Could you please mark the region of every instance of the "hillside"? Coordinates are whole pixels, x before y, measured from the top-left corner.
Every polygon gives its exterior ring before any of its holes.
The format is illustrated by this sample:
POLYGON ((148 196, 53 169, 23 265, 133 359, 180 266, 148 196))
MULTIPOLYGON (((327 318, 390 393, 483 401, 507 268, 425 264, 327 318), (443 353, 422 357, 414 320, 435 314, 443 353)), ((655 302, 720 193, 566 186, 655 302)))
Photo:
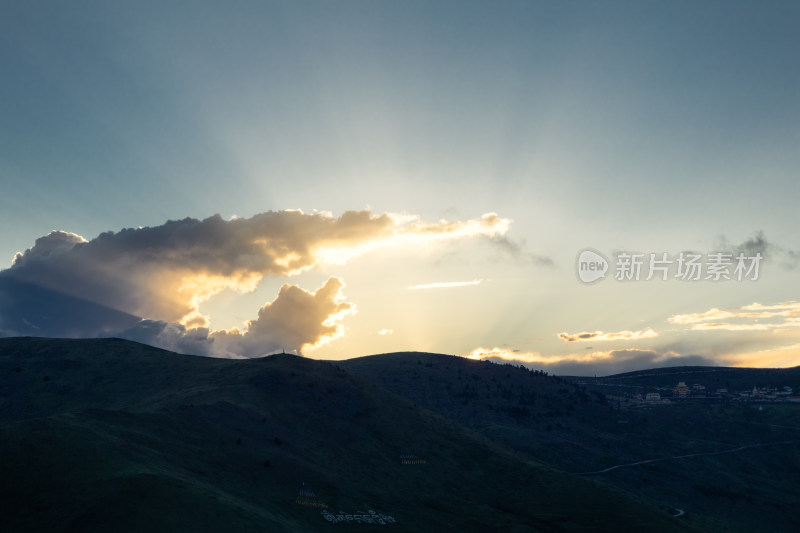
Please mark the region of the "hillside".
POLYGON ((362 531, 620 531, 646 528, 650 531, 690 531, 691 524, 594 480, 561 472, 519 455, 455 423, 329 363, 282 354, 255 360, 223 360, 180 355, 122 340, 69 340, 20 338, 0 340, 0 500, 5 531, 329 531, 333 526, 362 531), (394 523, 331 524, 323 517, 321 503, 333 514, 364 514, 370 511, 391 517, 394 523))
POLYGON ((708 531, 800 531, 800 522, 793 510, 800 464, 800 405, 778 404, 760 406, 734 403, 699 405, 694 404, 661 406, 635 411, 618 410, 615 402, 606 402, 601 391, 616 392, 629 381, 643 388, 700 375, 741 384, 761 377, 776 381, 791 379, 796 369, 781 371, 758 369, 668 368, 611 377, 605 388, 594 389, 593 383, 581 384, 519 367, 468 360, 464 358, 422 353, 398 353, 357 358, 340 363, 350 372, 454 420, 531 458, 570 472, 579 473, 608 482, 665 508, 680 508, 687 512, 682 518, 708 531), (643 461, 635 466, 611 468, 643 461))
POLYGON ((407 352, 360 357, 337 363, 351 373, 370 381, 441 415, 457 421, 490 438, 542 460, 553 463, 567 470, 589 469, 608 460, 606 452, 598 449, 590 439, 563 438, 576 433, 590 435, 602 430, 616 430, 617 417, 602 394, 593 394, 584 388, 561 378, 511 365, 500 365, 485 361, 473 361, 461 357, 427 353, 407 352))

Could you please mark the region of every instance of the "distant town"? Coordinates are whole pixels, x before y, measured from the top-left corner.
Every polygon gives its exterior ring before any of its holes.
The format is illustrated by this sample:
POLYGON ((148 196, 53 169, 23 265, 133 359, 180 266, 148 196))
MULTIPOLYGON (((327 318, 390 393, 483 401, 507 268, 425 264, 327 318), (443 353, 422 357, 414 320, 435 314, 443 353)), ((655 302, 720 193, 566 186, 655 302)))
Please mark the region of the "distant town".
POLYGON ((725 388, 710 389, 701 383, 694 383, 690 385, 683 381, 679 381, 674 387, 651 387, 653 391, 638 393, 606 394, 610 399, 624 402, 624 406, 628 407, 671 404, 679 402, 735 401, 740 402, 790 402, 800 404, 800 395, 796 394, 794 389, 790 386, 774 387, 759 387, 754 385, 752 389, 744 390, 729 390, 725 388))

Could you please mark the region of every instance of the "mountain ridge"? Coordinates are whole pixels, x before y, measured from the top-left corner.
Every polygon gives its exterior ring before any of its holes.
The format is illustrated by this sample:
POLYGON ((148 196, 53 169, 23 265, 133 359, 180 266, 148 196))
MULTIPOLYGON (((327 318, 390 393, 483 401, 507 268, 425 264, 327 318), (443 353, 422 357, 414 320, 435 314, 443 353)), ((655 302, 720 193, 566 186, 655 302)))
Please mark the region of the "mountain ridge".
POLYGON ((672 518, 668 512, 600 482, 570 475, 532 460, 526 460, 457 423, 349 373, 339 364, 280 354, 254 360, 228 360, 182 355, 123 340, 0 339, 0 457, 0 493, 6 525, 17 531, 133 531, 147 530, 328 531, 332 526, 321 511, 344 517, 371 511, 394 518, 394 524, 347 523, 358 531, 617 531, 633 525, 657 531, 693 531, 692 523, 672 518), (411 455, 425 461, 406 466, 400 459, 411 455))
POLYGON ((340 362, 348 371, 452 419, 521 454, 568 472, 592 474, 626 491, 644 497, 661 507, 683 509, 686 518, 706 530, 753 532, 798 531, 800 522, 791 509, 800 463, 800 405, 788 403, 759 404, 733 400, 737 394, 713 399, 665 404, 640 403, 637 408, 620 407, 615 395, 673 388, 682 379, 690 385, 704 382, 712 392, 718 387, 753 389, 753 383, 800 387, 798 369, 750 369, 702 367, 670 368, 620 375, 619 379, 555 377, 514 364, 493 364, 460 358, 408 353, 388 357, 370 356, 340 362))

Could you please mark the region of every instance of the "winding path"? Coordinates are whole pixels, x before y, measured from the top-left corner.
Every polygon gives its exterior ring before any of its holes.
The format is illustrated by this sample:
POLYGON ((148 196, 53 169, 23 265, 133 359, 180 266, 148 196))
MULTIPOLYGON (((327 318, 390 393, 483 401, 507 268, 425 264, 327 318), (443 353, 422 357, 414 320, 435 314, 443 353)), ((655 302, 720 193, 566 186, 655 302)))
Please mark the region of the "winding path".
POLYGON ((614 465, 605 469, 596 471, 575 473, 575 475, 595 475, 604 474, 620 468, 629 467, 669 460, 682 459, 705 456, 722 455, 720 454, 734 453, 748 449, 785 444, 791 444, 800 443, 800 439, 795 440, 781 441, 747 445, 727 450, 712 452, 704 452, 675 456, 661 458, 651 459, 630 463, 614 465))

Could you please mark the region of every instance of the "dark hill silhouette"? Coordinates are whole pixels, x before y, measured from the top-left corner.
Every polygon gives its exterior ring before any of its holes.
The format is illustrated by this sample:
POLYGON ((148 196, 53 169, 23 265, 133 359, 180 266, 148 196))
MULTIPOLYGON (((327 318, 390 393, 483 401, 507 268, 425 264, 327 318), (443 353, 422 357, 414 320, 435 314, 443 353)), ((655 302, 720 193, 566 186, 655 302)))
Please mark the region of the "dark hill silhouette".
POLYGON ((800 532, 800 521, 794 511, 793 499, 800 470, 800 405, 782 404, 760 406, 735 402, 644 407, 638 410, 620 410, 615 400, 607 401, 602 391, 639 390, 665 385, 672 387, 679 381, 707 383, 710 388, 718 382, 745 385, 789 385, 799 389, 798 369, 742 369, 695 367, 656 369, 597 379, 607 386, 594 388, 595 379, 574 378, 577 382, 518 367, 436 354, 408 352, 362 357, 338 363, 352 373, 464 425, 530 459, 545 462, 569 472, 583 473, 603 471, 616 465, 626 465, 595 476, 635 494, 646 496, 659 506, 686 510, 682 518, 708 531, 773 532, 800 532))
POLYGON ((520 366, 498 364, 486 361, 475 361, 456 356, 411 352, 404 352, 355 358, 338 363, 345 369, 441 415, 455 420, 492 439, 527 453, 532 457, 554 463, 565 469, 591 468, 606 457, 605 452, 597 450, 591 438, 569 439, 568 434, 591 435, 602 429, 616 429, 617 417, 602 394, 594 394, 582 387, 564 379, 520 366))
POLYGON ((427 353, 403 352, 350 359, 342 362, 341 367, 451 418, 468 419, 474 423, 513 423, 525 420, 541 421, 566 415, 575 402, 581 404, 584 414, 608 411, 597 404, 605 404, 605 398, 590 395, 582 388, 569 381, 545 373, 511 365, 502 365, 484 361, 472 361, 461 357, 427 353))
POLYGON ((763 387, 793 386, 800 390, 800 366, 789 368, 751 368, 729 367, 686 366, 680 367, 662 368, 638 371, 612 375, 593 380, 579 377, 569 378, 574 381, 607 383, 617 386, 625 386, 651 388, 674 387, 679 381, 683 381, 690 386, 695 383, 703 384, 709 391, 724 388, 731 391, 752 389, 754 386, 763 387))
POLYGON ((691 524, 597 481, 570 475, 523 458, 453 422, 358 377, 334 364, 281 354, 254 360, 226 360, 180 355, 127 341, 16 338, 0 340, 0 501, 3 531, 276 531, 299 532, 345 528, 360 531, 691 531, 691 524), (330 524, 321 511, 374 512, 392 516, 396 524, 330 524), (426 459, 401 465, 401 453, 426 459))

